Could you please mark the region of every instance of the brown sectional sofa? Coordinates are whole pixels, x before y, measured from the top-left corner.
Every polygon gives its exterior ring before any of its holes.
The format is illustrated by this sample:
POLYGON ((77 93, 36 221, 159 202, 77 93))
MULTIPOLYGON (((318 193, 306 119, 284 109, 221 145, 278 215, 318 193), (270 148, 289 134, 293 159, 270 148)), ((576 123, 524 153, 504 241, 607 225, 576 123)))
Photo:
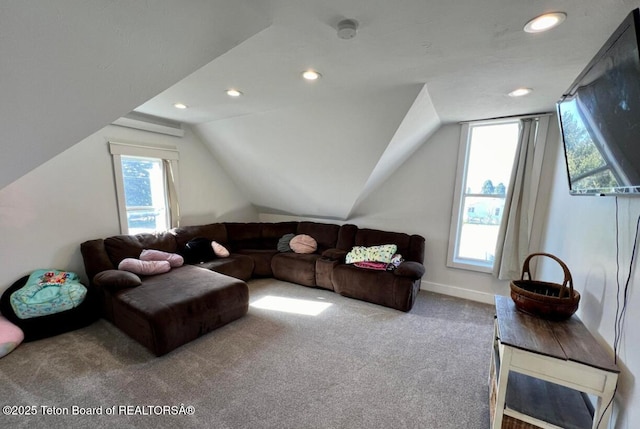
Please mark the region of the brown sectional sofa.
POLYGON ((138 258, 143 249, 155 249, 173 253, 178 253, 178 237, 170 231, 158 234, 125 235, 93 240, 82 243, 81 250, 90 286, 100 302, 102 316, 157 355, 162 355, 202 335, 241 317, 248 311, 249 290, 242 278, 253 269, 253 261, 246 257, 234 258, 235 262, 223 265, 223 270, 238 278, 193 265, 185 265, 163 274, 141 277, 142 283, 136 286, 128 284, 129 273, 115 270, 119 262, 127 257, 138 258))
POLYGON ((243 316, 248 310, 249 295, 246 281, 255 277, 271 277, 307 286, 332 290, 342 295, 405 311, 411 310, 417 295, 424 272, 424 237, 370 229, 361 229, 352 224, 340 225, 311 222, 282 222, 276 223, 254 222, 250 223, 221 223, 183 227, 157 234, 123 235, 83 242, 81 248, 89 283, 100 298, 103 317, 158 355, 164 354, 187 342, 243 316), (181 254, 190 240, 202 237, 222 244, 231 252, 230 256, 172 269, 166 273, 141 278, 141 285, 132 287, 120 278, 126 275, 115 270, 123 258, 138 258, 143 249, 154 249, 181 254), (373 246, 383 244, 396 244, 405 261, 394 271, 373 271, 345 264, 345 256, 355 246, 373 246), (319 248, 312 254, 282 253, 277 250, 278 241, 285 234, 305 234, 314 238, 319 248))

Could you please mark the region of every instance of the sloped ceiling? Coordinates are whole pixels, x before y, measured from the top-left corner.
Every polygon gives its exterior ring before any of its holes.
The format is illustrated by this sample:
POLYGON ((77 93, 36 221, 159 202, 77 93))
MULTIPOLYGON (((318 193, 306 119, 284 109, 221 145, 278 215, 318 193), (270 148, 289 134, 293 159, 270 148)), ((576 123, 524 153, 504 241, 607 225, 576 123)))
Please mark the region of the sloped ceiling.
POLYGON ((565 0, 560 2, 516 2, 504 0, 442 2, 418 0, 404 0, 397 2, 372 2, 368 0, 269 1, 273 24, 138 108, 138 112, 190 123, 248 198, 261 212, 348 219, 360 203, 403 164, 443 123, 551 111, 555 102, 621 21, 640 1, 565 0), (524 23, 543 12, 562 10, 569 16, 563 25, 547 33, 529 34, 523 31, 524 23), (349 40, 338 39, 335 25, 345 17, 359 21, 358 36, 349 40), (322 73, 322 78, 312 83, 301 80, 300 73, 310 67, 322 73), (527 98, 510 98, 507 93, 522 86, 535 89, 527 98), (224 94, 226 88, 237 88, 245 94, 234 100, 224 94), (182 112, 170 107, 177 100, 190 106, 182 112))
POLYGON ((358 94, 350 93, 314 97, 307 103, 247 116, 196 125, 196 130, 211 147, 216 157, 227 169, 248 198, 264 212, 279 212, 298 215, 345 219, 407 111, 420 86, 382 87, 374 93, 358 94))
POLYGON ((440 127, 441 121, 430 98, 427 86, 424 85, 376 165, 351 209, 350 215, 366 197, 386 180, 440 127))
POLYGON ((259 1, 228 1, 220 0, 179 2, 170 0, 120 1, 89 0, 85 1, 57 0, 53 1, 7 1, 0 5, 0 92, 2 99, 0 106, 1 151, 0 162, 0 189, 27 172, 135 108, 270 24, 269 10, 261 9, 259 1))
POLYGON ((6 97, 2 104, 3 154, 0 163, 0 187, 129 111, 133 111, 190 124, 254 205, 266 212, 344 219, 397 168, 444 123, 554 110, 554 103, 639 0, 545 0, 541 2, 504 0, 425 1, 317 0, 174 1, 118 2, 61 0, 54 2, 14 2, 0 6, 0 88, 6 97), (543 13, 560 10, 568 13, 565 24, 547 33, 527 34, 521 30, 528 20, 543 13), (359 21, 358 35, 349 41, 337 38, 335 25, 346 17, 359 21), (311 84, 300 79, 301 72, 310 67, 322 72, 322 78, 311 84), (533 88, 533 94, 522 98, 508 98, 507 92, 522 86, 533 88), (236 100, 226 96, 224 90, 233 86, 245 94, 236 100), (172 108, 177 101, 189 105, 185 111, 172 108))

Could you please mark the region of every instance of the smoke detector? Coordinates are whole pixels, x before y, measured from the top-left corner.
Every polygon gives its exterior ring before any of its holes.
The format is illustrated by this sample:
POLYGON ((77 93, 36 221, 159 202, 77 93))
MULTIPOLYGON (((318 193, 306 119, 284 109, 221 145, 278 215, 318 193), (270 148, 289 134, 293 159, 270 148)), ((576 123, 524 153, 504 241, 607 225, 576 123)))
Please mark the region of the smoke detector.
POLYGON ((337 28, 337 34, 339 38, 344 39, 351 39, 356 36, 358 24, 357 21, 349 19, 344 19, 338 23, 337 28))

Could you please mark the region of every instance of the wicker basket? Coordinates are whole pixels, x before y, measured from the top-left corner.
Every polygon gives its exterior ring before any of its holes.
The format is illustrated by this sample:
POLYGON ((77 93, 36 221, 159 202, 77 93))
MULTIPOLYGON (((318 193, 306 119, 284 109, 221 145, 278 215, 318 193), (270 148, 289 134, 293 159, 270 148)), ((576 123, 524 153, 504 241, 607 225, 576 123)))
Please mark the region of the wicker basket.
POLYGON ((562 320, 571 317, 578 308, 580 295, 573 287, 571 274, 567 266, 556 256, 545 253, 532 253, 525 259, 520 280, 511 281, 511 296, 518 310, 541 318, 553 320, 562 320), (552 283, 532 280, 529 265, 530 259, 535 256, 545 256, 557 261, 564 271, 564 280, 562 284, 552 283))

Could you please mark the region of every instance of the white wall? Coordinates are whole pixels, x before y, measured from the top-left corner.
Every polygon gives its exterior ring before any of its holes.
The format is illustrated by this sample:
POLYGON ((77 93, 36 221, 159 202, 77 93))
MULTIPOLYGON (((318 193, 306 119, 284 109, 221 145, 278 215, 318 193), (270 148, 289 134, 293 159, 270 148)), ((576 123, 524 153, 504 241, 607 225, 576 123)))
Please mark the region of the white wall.
POLYGON ((257 213, 222 170, 206 147, 187 129, 183 139, 115 126, 109 125, 0 190, 0 292, 10 286, 12 282, 36 269, 43 268, 56 268, 74 271, 84 277, 84 268, 80 253, 80 243, 86 240, 120 234, 111 157, 107 143, 110 139, 137 143, 175 145, 180 153, 180 197, 183 225, 207 223, 222 220, 252 221, 257 219, 257 213))
POLYGON ((419 234, 425 237, 426 242, 425 265, 426 271, 421 288, 491 303, 495 294, 507 294, 509 283, 495 279, 492 275, 447 267, 446 262, 461 126, 456 124, 443 126, 404 164, 381 186, 375 190, 362 202, 348 221, 360 226, 419 234))
MULTIPOLYGON (((564 158, 559 143, 555 141, 558 153, 553 180, 554 185, 551 192, 549 216, 545 232, 543 248, 563 260, 570 269, 575 287, 581 294, 578 315, 593 334, 609 348, 613 349, 617 291, 616 238, 615 198, 611 197, 573 197, 569 195, 564 158)), ((640 323, 640 274, 635 264, 633 268, 629 286, 629 300, 619 357, 622 371, 617 391, 614 412, 620 414, 613 428, 637 428, 640 421, 640 394, 635 375, 640 373, 640 331, 637 327, 640 323)), ((640 211, 640 198, 619 198, 619 249, 620 271, 618 277, 623 288, 628 275, 636 224, 640 211)), ((547 281, 560 282, 561 274, 554 261, 542 263, 539 278, 547 281)))

